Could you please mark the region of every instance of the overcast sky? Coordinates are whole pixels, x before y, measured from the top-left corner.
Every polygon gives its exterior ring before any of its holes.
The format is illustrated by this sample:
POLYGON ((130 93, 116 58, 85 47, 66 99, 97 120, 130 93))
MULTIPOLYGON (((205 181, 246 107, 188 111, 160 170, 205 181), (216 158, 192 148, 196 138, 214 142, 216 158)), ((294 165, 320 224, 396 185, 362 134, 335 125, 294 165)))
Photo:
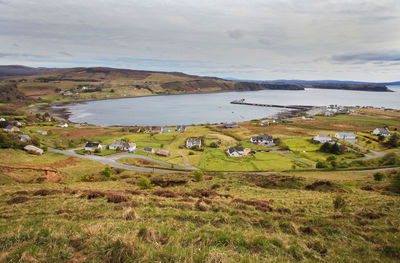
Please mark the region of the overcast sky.
POLYGON ((285 79, 327 79, 373 81, 391 81, 400 80, 400 0, 198 0, 23 0, 0 0, 0 65, 17 64, 50 67, 99 66, 167 71, 180 71, 192 74, 262 80, 285 79))

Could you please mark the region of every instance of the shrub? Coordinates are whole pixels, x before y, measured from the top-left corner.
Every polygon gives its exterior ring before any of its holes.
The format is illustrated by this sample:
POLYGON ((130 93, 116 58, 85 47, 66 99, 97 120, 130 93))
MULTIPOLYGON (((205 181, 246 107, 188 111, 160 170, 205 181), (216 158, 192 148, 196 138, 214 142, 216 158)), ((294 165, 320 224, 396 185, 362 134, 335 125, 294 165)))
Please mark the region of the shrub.
POLYGON ((338 155, 343 154, 345 149, 344 147, 340 147, 338 143, 334 142, 336 143, 332 144, 328 142, 326 142, 320 147, 319 151, 327 153, 330 153, 338 155))
POLYGON ((102 172, 103 175, 108 178, 111 176, 112 172, 112 170, 110 166, 106 166, 104 170, 102 172))
POLYGON ((202 171, 198 170, 196 171, 193 172, 193 173, 195 180, 199 182, 199 181, 203 181, 203 177, 204 175, 202 171))
POLYGON ((88 175, 84 176, 81 180, 81 181, 86 182, 94 182, 95 180, 95 179, 94 175, 88 175))
POLYGON ((318 161, 316 165, 316 168, 326 168, 329 166, 324 162, 318 161))
POLYGON ((397 174, 393 175, 392 174, 390 185, 392 191, 398 193, 400 193, 400 170, 397 174))
POLYGON ((146 177, 142 177, 138 179, 136 183, 141 189, 150 189, 154 186, 151 183, 150 179, 146 177))
POLYGON ((215 142, 211 142, 209 146, 209 147, 214 148, 218 148, 218 144, 215 142))
POLYGON ((400 145, 399 140, 399 135, 395 133, 396 134, 393 134, 387 142, 387 145, 392 148, 398 147, 400 145))
POLYGON ((377 181, 381 181, 387 176, 383 173, 381 172, 377 172, 373 174, 374 180, 377 181))
POLYGON ((340 195, 337 195, 333 201, 335 211, 339 210, 343 210, 346 206, 346 202, 344 198, 340 195))

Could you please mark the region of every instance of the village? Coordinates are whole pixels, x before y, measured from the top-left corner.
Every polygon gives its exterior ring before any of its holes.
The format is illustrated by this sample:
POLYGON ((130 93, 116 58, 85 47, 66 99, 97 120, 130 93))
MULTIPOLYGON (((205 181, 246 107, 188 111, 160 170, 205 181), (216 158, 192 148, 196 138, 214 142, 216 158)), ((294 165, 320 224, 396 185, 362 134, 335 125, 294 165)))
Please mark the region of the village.
MULTIPOLYGON (((68 151, 72 151, 79 156, 96 155, 117 160, 114 155, 126 152, 132 154, 132 160, 145 159, 148 163, 145 167, 152 167, 158 162, 162 162, 165 169, 196 169, 207 171, 273 171, 299 169, 327 168, 331 166, 330 156, 334 156, 338 166, 342 168, 349 168, 358 160, 378 158, 392 151, 388 143, 393 140, 395 149, 399 135, 397 126, 383 124, 379 127, 368 127, 368 129, 326 131, 325 129, 317 130, 313 128, 307 129, 307 136, 298 136, 288 135, 293 127, 311 125, 316 122, 333 120, 339 118, 355 116, 367 119, 366 112, 345 108, 335 105, 330 105, 328 109, 313 115, 307 115, 286 119, 265 119, 243 123, 226 123, 211 125, 192 125, 132 127, 122 128, 118 132, 112 127, 106 129, 84 124, 76 124, 58 121, 48 116, 44 118, 39 128, 25 120, 17 120, 1 118, 0 124, 6 134, 15 134, 12 138, 22 144, 24 150, 30 153, 42 155, 45 151, 54 149, 68 151), (79 130, 91 131, 94 136, 79 136, 79 130), (70 131, 78 132, 76 135, 66 140, 62 138, 70 131), (107 130, 113 131, 116 136, 108 134, 107 130), (103 133, 103 136, 96 136, 96 133, 103 133)), ((141 166, 139 162, 131 163, 129 155, 123 155, 124 159, 117 161, 136 166, 141 166)))

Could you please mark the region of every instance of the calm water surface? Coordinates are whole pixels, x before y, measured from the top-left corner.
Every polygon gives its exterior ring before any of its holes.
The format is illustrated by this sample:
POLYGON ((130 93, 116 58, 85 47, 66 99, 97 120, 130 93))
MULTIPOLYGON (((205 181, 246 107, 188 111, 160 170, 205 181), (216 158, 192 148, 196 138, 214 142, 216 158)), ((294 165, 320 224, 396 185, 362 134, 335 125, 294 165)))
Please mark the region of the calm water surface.
POLYGON ((334 104, 349 106, 368 106, 387 107, 400 109, 400 86, 388 86, 393 92, 372 92, 316 89, 307 89, 303 91, 264 90, 260 91, 236 92, 205 94, 171 95, 167 96, 157 96, 94 101, 65 106, 71 113, 70 120, 74 122, 87 122, 91 124, 108 126, 113 125, 165 125, 209 123, 241 121, 273 116, 283 110, 276 108, 259 107, 229 104, 233 100, 243 98, 248 102, 284 105, 304 105, 323 106, 334 104))

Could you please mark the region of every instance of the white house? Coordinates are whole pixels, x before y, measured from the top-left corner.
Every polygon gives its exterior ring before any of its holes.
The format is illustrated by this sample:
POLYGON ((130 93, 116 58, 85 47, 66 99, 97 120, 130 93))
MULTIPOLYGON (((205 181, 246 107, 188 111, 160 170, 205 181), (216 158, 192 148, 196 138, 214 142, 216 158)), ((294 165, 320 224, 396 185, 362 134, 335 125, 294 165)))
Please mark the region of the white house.
POLYGON ((260 123, 261 126, 268 126, 270 122, 269 120, 262 120, 260 123))
POLYGON ((49 133, 47 131, 43 130, 38 130, 37 133, 41 135, 46 135, 49 133))
POLYGON ((328 116, 334 116, 335 114, 335 112, 330 110, 325 111, 325 114, 323 115, 328 116))
POLYGON ((9 132, 18 132, 21 130, 17 127, 12 125, 7 125, 6 128, 3 129, 4 131, 9 132))
POLYGON ((23 143, 27 143, 27 142, 31 141, 31 137, 29 135, 19 134, 15 136, 14 139, 19 141, 23 143))
POLYGON ((87 142, 84 149, 86 151, 90 151, 94 152, 97 149, 101 151, 103 147, 102 146, 100 143, 88 142, 87 142))
POLYGON ((24 150, 28 152, 32 152, 36 154, 42 155, 43 154, 43 150, 39 148, 32 145, 26 145, 24 148, 24 150))
POLYGON ((305 120, 315 120, 315 118, 311 116, 302 116, 302 119, 305 120))
POLYGON ((191 149, 192 147, 197 146, 200 148, 201 146, 201 139, 191 138, 190 138, 186 140, 186 148, 187 148, 191 149))
POLYGON ((167 150, 163 150, 161 149, 157 151, 156 154, 162 156, 166 156, 164 157, 170 156, 170 152, 167 150))
POLYGON ((186 131, 186 126, 184 125, 178 125, 176 131, 182 132, 186 131))
POLYGON ((143 150, 144 152, 154 154, 155 150, 153 148, 149 147, 144 147, 143 150))
POLYGON ((7 120, 4 118, 0 118, 0 122, 5 122, 7 120))
POLYGON ((117 150, 118 148, 122 151, 126 151, 133 152, 136 148, 136 144, 134 143, 130 143, 122 141, 117 141, 113 140, 115 141, 111 144, 110 144, 108 148, 112 150, 117 150))
POLYGON ((338 139, 345 140, 354 140, 356 139, 356 135, 352 132, 338 132, 340 133, 336 133, 334 137, 338 139))
POLYGON ((66 123, 62 123, 64 124, 59 124, 58 127, 66 128, 70 126, 66 123))
POLYGON ((229 147, 227 151, 228 156, 233 157, 237 157, 246 156, 250 153, 250 149, 249 148, 237 147, 229 147))
POLYGON ((377 128, 373 130, 372 134, 375 135, 379 136, 381 135, 387 137, 387 136, 391 136, 391 134, 387 128, 377 128))
POLYGON ((313 139, 313 140, 318 142, 320 143, 331 142, 332 140, 331 136, 329 135, 316 135, 313 139))
POLYGON ((265 134, 263 135, 255 136, 250 138, 250 142, 254 144, 266 144, 266 145, 274 143, 273 142, 273 137, 271 135, 265 134))

